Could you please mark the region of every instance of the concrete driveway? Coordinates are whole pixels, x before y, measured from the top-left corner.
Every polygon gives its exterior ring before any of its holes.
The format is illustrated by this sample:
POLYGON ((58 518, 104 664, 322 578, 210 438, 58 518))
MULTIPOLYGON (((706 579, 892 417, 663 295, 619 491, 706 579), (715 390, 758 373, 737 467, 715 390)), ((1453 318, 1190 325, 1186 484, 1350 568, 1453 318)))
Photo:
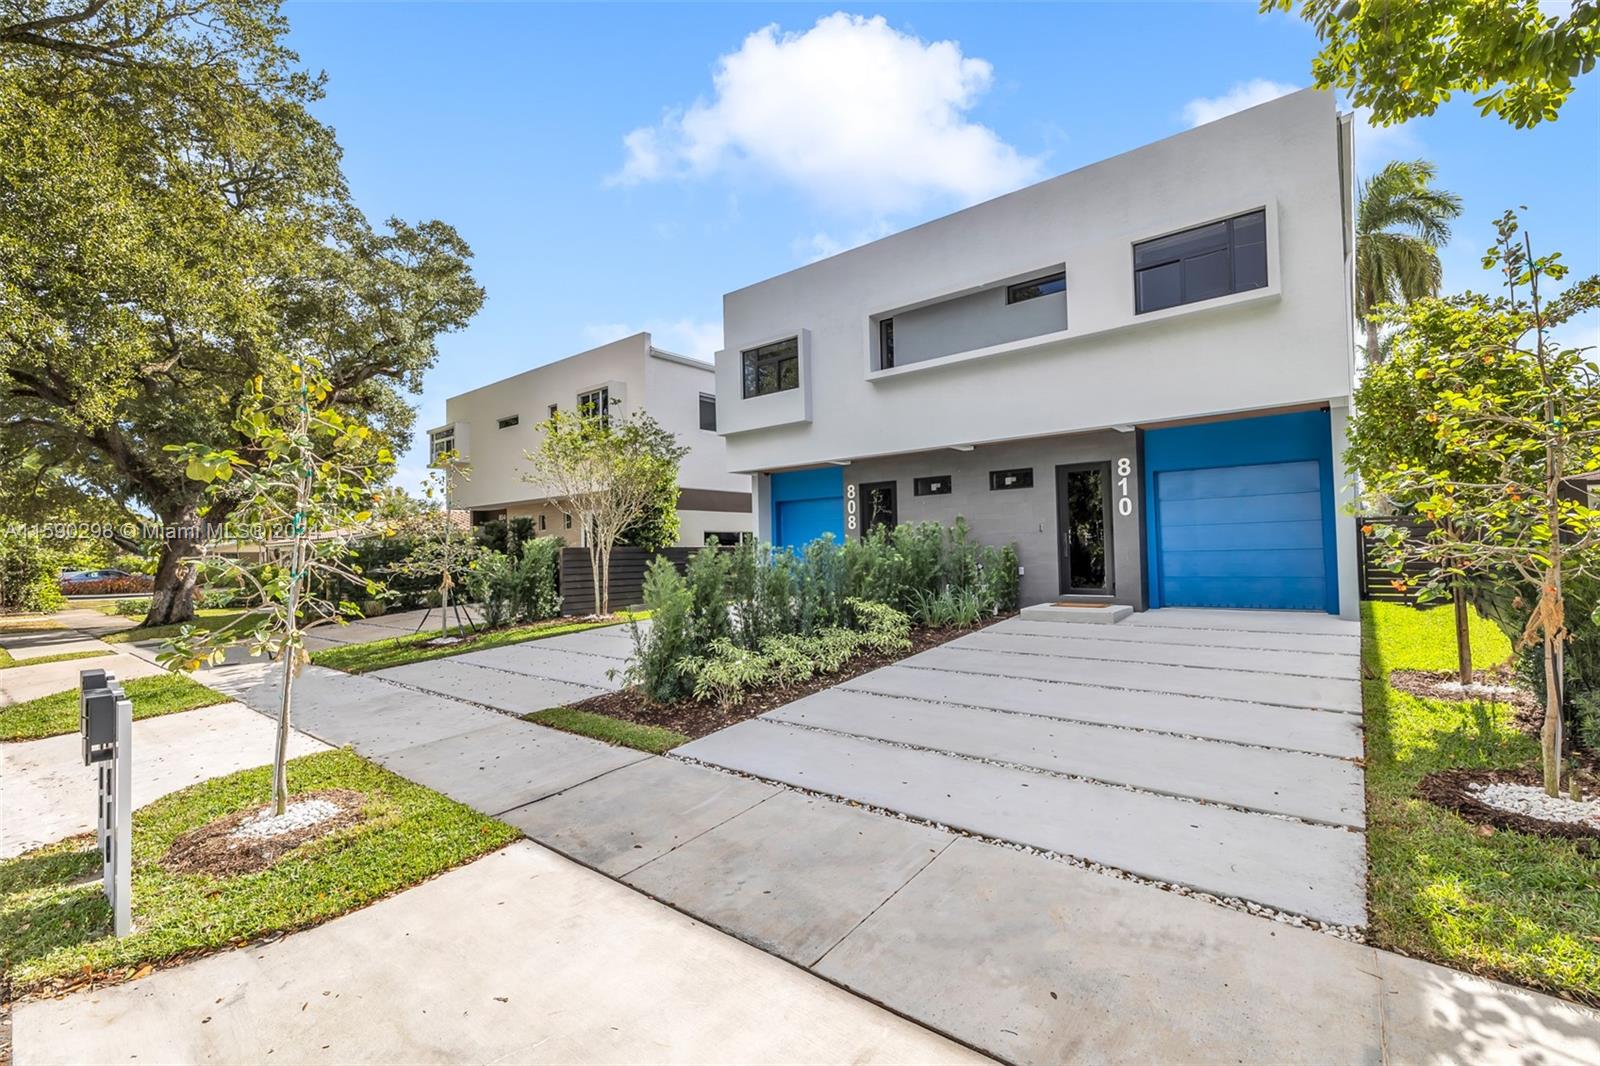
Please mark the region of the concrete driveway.
POLYGON ((1110 866, 1153 880, 1236 898, 1336 925, 1366 924, 1364 822, 1358 624, 1322 615, 1161 609, 1111 625, 1011 619, 680 747, 678 756, 906 814, 929 822, 1110 866))

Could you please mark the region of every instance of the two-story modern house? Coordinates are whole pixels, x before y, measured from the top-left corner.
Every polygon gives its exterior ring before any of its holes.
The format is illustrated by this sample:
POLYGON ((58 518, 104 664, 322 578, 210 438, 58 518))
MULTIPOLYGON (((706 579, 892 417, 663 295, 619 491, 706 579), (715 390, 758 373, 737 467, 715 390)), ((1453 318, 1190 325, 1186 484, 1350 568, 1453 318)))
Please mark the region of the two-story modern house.
POLYGON ((680 465, 679 497, 680 545, 699 546, 709 537, 730 544, 752 531, 750 477, 728 472, 723 440, 717 435, 713 369, 708 363, 653 347, 649 333, 639 333, 446 399, 446 424, 430 431, 430 456, 453 449, 469 463, 468 477, 452 483, 452 507, 470 511, 474 525, 498 518, 530 517, 541 535, 560 535, 576 546, 582 536, 540 486, 522 480, 530 465, 524 456, 538 447, 542 426, 553 412, 583 410, 605 417, 621 417, 644 410, 690 450, 680 465))
POLYGON ((718 423, 731 469, 752 474, 756 534, 779 545, 800 545, 822 534, 857 538, 881 523, 966 518, 980 540, 1018 546, 1024 601, 1315 610, 1351 616, 1357 611, 1356 542, 1342 453, 1353 382, 1351 124, 1326 93, 1308 89, 727 294, 724 300, 725 349, 716 356, 718 423))

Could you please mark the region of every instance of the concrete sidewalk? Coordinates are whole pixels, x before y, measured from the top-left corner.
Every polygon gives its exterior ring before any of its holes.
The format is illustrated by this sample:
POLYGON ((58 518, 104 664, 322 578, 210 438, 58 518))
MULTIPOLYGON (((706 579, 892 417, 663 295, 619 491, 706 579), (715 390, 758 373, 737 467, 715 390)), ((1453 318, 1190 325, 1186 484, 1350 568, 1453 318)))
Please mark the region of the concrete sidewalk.
POLYGON ((227 952, 125 985, 17 1006, 13 1023, 17 1066, 50 1063, 254 1062, 819 1063, 963 1063, 984 1061, 971 1051, 525 841, 355 913, 263 947, 227 952))

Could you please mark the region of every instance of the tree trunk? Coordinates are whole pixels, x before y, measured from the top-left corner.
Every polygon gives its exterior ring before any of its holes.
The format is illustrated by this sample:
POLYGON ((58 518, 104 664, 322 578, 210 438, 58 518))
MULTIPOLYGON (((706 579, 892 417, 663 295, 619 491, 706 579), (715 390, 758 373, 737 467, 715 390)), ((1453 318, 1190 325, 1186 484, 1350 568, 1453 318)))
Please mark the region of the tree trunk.
POLYGON ((1366 323, 1367 343, 1365 354, 1366 361, 1369 366, 1375 366, 1384 362, 1380 346, 1380 328, 1377 321, 1368 318, 1366 323))
MULTIPOLYGON (((298 649, 289 645, 284 651, 283 678, 280 708, 277 724, 273 768, 273 792, 272 799, 275 815, 283 815, 286 811, 288 792, 286 773, 287 752, 290 733, 293 683, 296 671, 298 649)), ((292 613, 297 607, 296 597, 291 590, 288 607, 292 613)))
POLYGON ((1458 655, 1458 680, 1464 687, 1470 685, 1473 680, 1472 654, 1470 636, 1468 604, 1464 588, 1457 584, 1453 591, 1457 651, 1458 655))
POLYGON ((603 597, 599 613, 603 616, 610 614, 609 605, 609 566, 612 547, 608 545, 603 550, 601 560, 601 576, 603 597))
POLYGON ((601 613, 604 593, 602 586, 599 550, 597 543, 591 538, 588 545, 591 568, 592 585, 594 593, 593 600, 596 613, 601 613))
POLYGON ((1546 630, 1543 641, 1546 690, 1545 715, 1541 731, 1541 745, 1544 787, 1548 795, 1554 797, 1560 794, 1560 766, 1562 739, 1561 673, 1558 658, 1559 652, 1556 636, 1546 630))
POLYGON ((192 621, 195 616, 194 592, 196 576, 193 561, 200 553, 202 542, 199 531, 200 525, 196 506, 188 505, 175 511, 158 515, 167 534, 163 539, 153 580, 150 609, 142 625, 149 626, 174 624, 192 621))

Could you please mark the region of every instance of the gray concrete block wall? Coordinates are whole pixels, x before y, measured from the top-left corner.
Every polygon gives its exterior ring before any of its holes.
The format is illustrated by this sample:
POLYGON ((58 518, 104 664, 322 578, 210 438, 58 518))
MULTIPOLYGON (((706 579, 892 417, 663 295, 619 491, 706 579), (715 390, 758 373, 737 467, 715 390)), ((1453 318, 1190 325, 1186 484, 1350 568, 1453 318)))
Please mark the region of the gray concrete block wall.
MULTIPOLYGON (((976 539, 988 544, 1015 543, 1023 570, 1021 596, 1023 605, 1061 598, 1057 546, 1056 467, 1063 464, 1106 461, 1113 463, 1112 512, 1113 601, 1144 609, 1139 527, 1143 517, 1135 432, 1102 431, 979 446, 968 452, 944 449, 898 456, 856 460, 846 468, 846 486, 894 480, 899 522, 936 521, 947 524, 964 515, 976 539), (990 490, 989 471, 1031 466, 1035 484, 1029 489, 990 490), (915 497, 913 478, 950 474, 953 488, 949 495, 915 497), (1118 513, 1117 460, 1128 459, 1128 493, 1132 513, 1118 513)), ((860 536, 860 529, 847 530, 847 536, 860 536)))

